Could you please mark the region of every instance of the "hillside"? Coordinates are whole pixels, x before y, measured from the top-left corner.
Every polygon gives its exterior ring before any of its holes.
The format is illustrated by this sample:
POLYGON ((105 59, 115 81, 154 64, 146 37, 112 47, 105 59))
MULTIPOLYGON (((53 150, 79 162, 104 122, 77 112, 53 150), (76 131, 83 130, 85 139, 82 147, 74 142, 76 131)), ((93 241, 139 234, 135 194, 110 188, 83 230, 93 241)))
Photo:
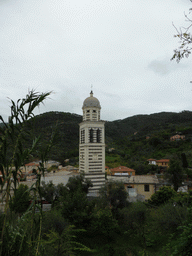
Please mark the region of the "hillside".
POLYGON ((121 137, 128 136, 136 132, 142 136, 143 135, 147 135, 155 132, 156 131, 169 129, 170 131, 174 133, 179 126, 186 127, 191 126, 192 124, 192 112, 188 111, 184 111, 180 113, 164 112, 148 115, 138 115, 126 118, 127 119, 118 120, 111 122, 107 122, 106 125, 106 133, 111 132, 118 132, 118 137, 121 137))
MULTIPOLYGON (((184 152, 191 161, 192 157, 191 135, 192 137, 192 112, 188 111, 184 111, 180 113, 165 112, 148 115, 138 115, 110 122, 106 121, 105 125, 106 135, 106 155, 107 164, 113 166, 120 164, 128 165, 133 167, 144 162, 147 159, 151 157, 158 158, 169 157, 176 153, 180 154, 184 152), (169 137, 177 133, 185 134, 186 141, 171 142, 169 137), (107 153, 109 148, 115 148, 115 152, 111 153, 107 153), (147 135, 149 139, 145 139, 147 135)), ((57 160, 63 163, 64 159, 78 157, 79 129, 79 124, 82 120, 82 116, 74 114, 61 112, 49 112, 36 116, 29 122, 28 127, 29 134, 27 138, 26 147, 31 143, 32 137, 41 135, 41 148, 44 148, 47 142, 51 137, 52 132, 56 130, 56 135, 52 151, 49 157, 54 160, 57 160)), ((33 156, 38 158, 38 152, 33 156)))
MULTIPOLYGON (((186 154, 190 166, 192 166, 192 147, 191 143, 192 131, 192 112, 184 111, 180 113, 165 112, 148 115, 139 115, 116 121, 106 124, 106 135, 113 139, 111 141, 112 146, 121 157, 115 160, 119 163, 134 168, 141 173, 147 172, 144 162, 149 158, 154 158, 158 159, 163 158, 170 158, 176 153, 179 157, 182 153, 186 154), (175 141, 170 141, 170 136, 177 134, 176 133, 185 135, 185 140, 175 141)), ((116 166, 115 162, 111 162, 111 166, 116 166)), ((110 161, 108 165, 110 166, 110 161)))

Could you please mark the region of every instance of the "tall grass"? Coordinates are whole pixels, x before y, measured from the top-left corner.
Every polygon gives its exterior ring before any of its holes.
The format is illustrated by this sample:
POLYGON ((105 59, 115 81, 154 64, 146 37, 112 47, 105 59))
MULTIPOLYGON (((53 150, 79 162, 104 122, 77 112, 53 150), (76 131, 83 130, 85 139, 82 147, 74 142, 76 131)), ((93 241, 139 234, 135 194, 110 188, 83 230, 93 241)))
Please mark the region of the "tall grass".
POLYGON ((38 255, 41 236, 42 214, 41 206, 39 215, 35 214, 36 205, 35 203, 37 199, 41 198, 40 189, 41 176, 44 175, 45 170, 44 165, 53 142, 53 136, 43 152, 41 152, 41 162, 39 168, 37 181, 31 186, 30 190, 33 195, 33 202, 28 210, 21 218, 14 216, 9 207, 9 201, 11 197, 11 191, 15 194, 19 183, 19 178, 22 174, 21 167, 24 165, 36 148, 41 138, 34 138, 30 148, 25 148, 25 137, 28 133, 26 125, 30 119, 34 117, 34 110, 42 104, 49 96, 52 92, 39 93, 32 90, 27 94, 25 98, 20 99, 15 102, 11 99, 11 112, 7 124, 1 115, 0 120, 4 124, 0 128, 0 171, 2 175, 0 179, 1 190, 2 196, 1 200, 5 203, 4 212, 2 215, 2 225, 0 241, 0 255, 38 255))

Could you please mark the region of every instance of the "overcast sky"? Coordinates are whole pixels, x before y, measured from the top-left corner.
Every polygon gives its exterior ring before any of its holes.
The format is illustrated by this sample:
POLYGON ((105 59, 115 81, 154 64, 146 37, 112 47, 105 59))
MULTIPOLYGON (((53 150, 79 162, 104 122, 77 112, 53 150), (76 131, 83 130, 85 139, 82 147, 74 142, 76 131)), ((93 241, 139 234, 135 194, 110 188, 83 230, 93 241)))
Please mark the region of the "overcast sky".
POLYGON ((177 27, 186 25, 184 13, 188 13, 192 3, 188 0, 80 0, 0 0, 0 107, 0 113, 6 120, 10 112, 8 98, 16 100, 25 96, 30 89, 35 89, 40 92, 53 91, 52 95, 36 113, 38 114, 50 111, 61 111, 82 114, 82 105, 85 98, 89 96, 92 84, 94 95, 101 102, 101 119, 110 121, 140 114, 150 114, 164 111, 171 112, 179 112, 183 110, 192 110, 192 76, 191 67, 192 56, 178 64, 174 61, 170 61, 174 49, 178 47, 178 39, 174 38, 176 31, 172 23, 177 27))

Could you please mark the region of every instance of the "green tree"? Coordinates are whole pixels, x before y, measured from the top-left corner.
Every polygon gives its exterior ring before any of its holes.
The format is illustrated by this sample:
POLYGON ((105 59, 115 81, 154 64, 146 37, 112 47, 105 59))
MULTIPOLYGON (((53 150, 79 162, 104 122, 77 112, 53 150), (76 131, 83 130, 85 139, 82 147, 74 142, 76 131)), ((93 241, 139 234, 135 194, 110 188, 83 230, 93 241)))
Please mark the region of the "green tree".
POLYGON ((45 200, 46 200, 50 203, 52 204, 54 201, 56 197, 56 186, 52 183, 54 182, 50 181, 47 183, 46 184, 43 180, 40 190, 41 190, 41 196, 45 198, 45 200))
MULTIPOLYGON (((126 246, 132 251, 134 251, 133 247, 134 247, 135 243, 137 248, 141 249, 146 249, 147 245, 147 238, 149 226, 148 228, 147 223, 147 217, 149 213, 148 209, 145 203, 139 202, 138 202, 130 204, 128 207, 122 209, 120 212, 121 216, 119 221, 120 225, 121 228, 128 237, 129 243, 127 242, 126 246)), ((139 255, 137 254, 132 254, 135 255, 139 255)))
POLYGON ((161 229, 162 233, 168 232, 170 234, 176 232, 178 227, 183 224, 183 223, 186 219, 187 215, 187 207, 180 206, 179 204, 171 203, 168 202, 160 206, 154 210, 155 212, 155 222, 157 222, 159 228, 161 229))
POLYGON ((118 213, 118 209, 121 209, 127 205, 128 203, 127 199, 128 195, 127 191, 126 191, 123 183, 122 182, 108 181, 104 187, 100 189, 100 199, 103 204, 104 207, 107 206, 111 207, 112 212, 117 218, 118 213))
POLYGON ((66 195, 66 194, 68 190, 66 186, 65 187, 63 183, 59 183, 56 187, 56 185, 54 185, 52 181, 50 181, 47 183, 45 183, 44 180, 41 184, 40 191, 41 196, 47 201, 52 204, 52 209, 56 203, 58 203, 59 198, 66 195))
POLYGON ((94 210, 93 215, 90 227, 92 233, 102 234, 106 237, 111 235, 110 234, 116 231, 117 231, 118 227, 117 221, 113 218, 111 211, 109 208, 106 208, 102 209, 95 209, 95 212, 94 210))
POLYGON ((82 244, 77 242, 77 238, 76 236, 79 232, 82 236, 83 231, 75 229, 74 226, 70 225, 69 224, 63 217, 61 213, 61 211, 53 209, 52 210, 44 213, 43 221, 42 226, 42 233, 41 254, 39 255, 44 255, 49 256, 56 255, 60 256, 61 255, 78 255, 82 252, 86 251, 90 252, 90 249, 85 246, 82 244))
POLYGON ((175 190, 168 186, 164 186, 162 187, 155 193, 154 193, 148 201, 148 202, 150 205, 159 206, 166 203, 170 200, 174 198, 175 196, 176 198, 177 192, 176 194, 175 190))
MULTIPOLYGON (((177 235, 176 244, 174 240, 174 244, 176 245, 172 246, 172 240, 171 242, 168 246, 168 247, 172 247, 171 249, 172 253, 171 256, 191 256, 192 254, 192 216, 192 208, 189 208, 188 211, 188 216, 186 221, 183 226, 182 224, 179 228, 180 233, 178 237, 177 235)), ((175 237, 172 238, 175 240, 175 237)))
POLYGON ((90 181, 84 179, 84 175, 80 174, 80 175, 72 177, 71 176, 66 186, 67 188, 63 196, 59 199, 60 203, 59 208, 61 208, 61 211, 64 218, 77 227, 86 227, 89 223, 91 216, 92 203, 88 200, 87 196, 88 190, 91 185, 90 181))
POLYGON ((74 229, 74 226, 70 225, 69 226, 65 228, 61 234, 58 233, 52 230, 48 231, 50 232, 45 235, 47 239, 43 239, 41 251, 42 250, 41 255, 46 256, 50 256, 54 255, 61 256, 59 255, 73 256, 77 255, 76 251, 80 251, 78 255, 84 255, 81 253, 85 252, 89 252, 89 255, 92 251, 92 250, 84 245, 80 243, 75 241, 76 237, 75 233, 79 232, 83 232, 83 230, 78 230, 74 229))
POLYGON ((170 162, 169 167, 166 172, 165 176, 174 187, 174 190, 177 191, 179 187, 180 185, 181 187, 183 180, 184 182, 184 174, 180 159, 177 157, 175 157, 170 160, 170 162))
POLYGON ((148 210, 146 204, 145 204, 142 202, 135 202, 137 203, 133 203, 129 206, 121 210, 121 215, 120 224, 122 229, 127 231, 128 230, 134 230, 138 232, 139 232, 139 228, 143 228, 142 227, 145 223, 147 216, 147 212, 148 210))
POLYGON ((184 153, 181 154, 182 162, 182 167, 184 168, 188 168, 188 162, 186 156, 186 154, 184 153))
POLYGON ((67 188, 69 189, 70 193, 76 193, 74 192, 78 189, 77 188, 84 193, 87 194, 88 192, 89 187, 92 187, 92 185, 91 181, 86 179, 86 181, 83 174, 81 172, 81 174, 76 176, 70 177, 67 184, 66 185, 67 188))
POLYGON ((11 210, 16 212, 17 213, 22 214, 28 209, 30 202, 30 194, 29 189, 27 185, 20 184, 18 188, 15 193, 15 195, 11 198, 9 202, 10 208, 11 210))
POLYGON ((101 246, 97 246, 97 255, 115 255, 115 251, 114 247, 115 247, 117 233, 119 232, 119 228, 117 220, 114 218, 110 209, 110 208, 107 207, 103 209, 95 208, 92 215, 90 224, 88 228, 88 236, 94 238, 92 239, 101 240, 98 242, 94 242, 96 243, 100 245, 101 246), (104 243, 102 242, 105 241, 104 243))

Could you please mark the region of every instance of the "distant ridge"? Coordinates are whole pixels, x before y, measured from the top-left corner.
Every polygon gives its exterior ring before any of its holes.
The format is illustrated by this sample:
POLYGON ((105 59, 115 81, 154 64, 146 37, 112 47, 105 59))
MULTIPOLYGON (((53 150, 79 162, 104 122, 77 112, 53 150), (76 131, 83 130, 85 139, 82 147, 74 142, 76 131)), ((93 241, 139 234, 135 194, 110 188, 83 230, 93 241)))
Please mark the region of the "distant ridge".
MULTIPOLYGON (((106 121, 105 127, 106 133, 106 141, 107 147, 113 147, 123 151, 127 147, 125 142, 137 138, 137 140, 145 138, 147 136, 159 136, 158 133, 165 133, 171 136, 177 132, 181 132, 187 134, 192 134, 192 111, 183 111, 179 113, 169 112, 163 112, 146 115, 137 115, 120 120, 110 121, 106 121)), ((82 122, 82 116, 64 112, 51 112, 47 112, 36 116, 29 123, 28 129, 35 136, 41 135, 42 147, 45 145, 51 136, 52 131, 56 130, 57 128, 55 146, 54 144, 53 150, 50 156, 53 160, 64 161, 65 158, 78 157, 79 133, 79 123, 82 122)), ((31 143, 31 136, 28 136, 26 146, 31 143)))

